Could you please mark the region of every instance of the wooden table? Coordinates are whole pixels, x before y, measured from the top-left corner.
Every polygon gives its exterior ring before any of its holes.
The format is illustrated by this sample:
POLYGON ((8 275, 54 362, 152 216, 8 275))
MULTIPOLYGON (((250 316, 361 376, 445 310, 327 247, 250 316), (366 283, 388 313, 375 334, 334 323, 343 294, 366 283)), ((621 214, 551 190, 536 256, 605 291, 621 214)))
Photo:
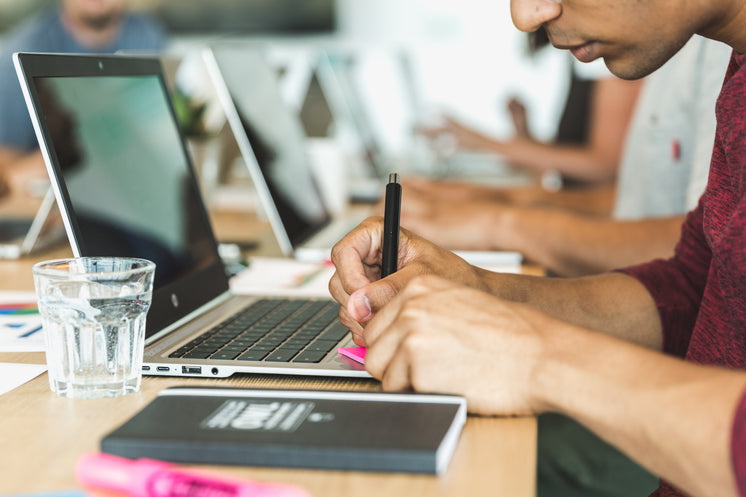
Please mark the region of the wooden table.
MULTIPOLYGON (((164 388, 176 385, 211 385, 253 387, 376 390, 380 388, 376 381, 321 378, 301 378, 260 375, 241 375, 226 379, 207 379, 144 377, 141 392, 117 398, 86 400, 59 398, 49 390, 47 375, 43 375, 0 397, 0 495, 77 488, 73 467, 81 454, 97 450, 101 438, 141 409, 164 388)), ((442 476, 244 467, 219 467, 227 473, 250 478, 290 482, 304 486, 315 496, 495 496, 526 497, 535 495, 536 448, 536 418, 501 418, 469 416, 448 470, 442 476)), ((0 261, 0 290, 33 290, 30 267, 34 261, 68 256, 67 248, 60 248, 17 261, 0 261)), ((229 239, 263 225, 247 214, 225 213, 217 230, 218 238, 229 239)), ((0 353, 0 362, 44 364, 44 353, 0 353)), ((260 246, 260 253, 277 252, 269 242, 260 246)), ((260 237, 260 241, 271 240, 269 235, 260 237)))

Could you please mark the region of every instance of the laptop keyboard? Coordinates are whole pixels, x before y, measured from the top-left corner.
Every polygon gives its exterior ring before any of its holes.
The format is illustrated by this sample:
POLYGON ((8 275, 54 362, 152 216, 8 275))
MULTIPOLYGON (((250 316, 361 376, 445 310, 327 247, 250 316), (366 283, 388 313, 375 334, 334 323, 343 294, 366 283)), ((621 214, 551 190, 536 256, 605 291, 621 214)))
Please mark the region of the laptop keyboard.
POLYGON ((331 301, 307 300, 265 299, 254 303, 230 318, 214 327, 171 354, 170 358, 183 358, 308 363, 318 363, 350 331, 338 321, 339 304, 331 301))

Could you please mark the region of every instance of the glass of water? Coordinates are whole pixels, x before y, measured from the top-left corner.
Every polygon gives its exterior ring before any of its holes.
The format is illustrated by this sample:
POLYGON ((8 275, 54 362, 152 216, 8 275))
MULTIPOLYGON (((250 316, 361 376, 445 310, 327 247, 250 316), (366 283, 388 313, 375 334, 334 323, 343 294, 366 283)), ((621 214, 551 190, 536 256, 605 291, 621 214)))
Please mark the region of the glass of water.
POLYGON ((39 308, 46 338, 46 355, 50 388, 60 396, 79 398, 113 397, 138 391, 141 383, 141 371, 144 348, 146 314, 151 301, 155 264, 145 259, 112 257, 92 257, 55 260, 37 263, 32 267, 39 308))

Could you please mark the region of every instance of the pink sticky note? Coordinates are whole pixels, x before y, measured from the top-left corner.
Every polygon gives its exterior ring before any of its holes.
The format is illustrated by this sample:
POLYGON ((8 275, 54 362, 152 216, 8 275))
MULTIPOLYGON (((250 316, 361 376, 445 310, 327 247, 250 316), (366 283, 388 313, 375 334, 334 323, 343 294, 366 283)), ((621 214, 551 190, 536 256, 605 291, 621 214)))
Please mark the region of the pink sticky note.
POLYGON ((355 361, 362 364, 365 364, 366 347, 347 347, 345 348, 338 348, 338 353, 355 361))

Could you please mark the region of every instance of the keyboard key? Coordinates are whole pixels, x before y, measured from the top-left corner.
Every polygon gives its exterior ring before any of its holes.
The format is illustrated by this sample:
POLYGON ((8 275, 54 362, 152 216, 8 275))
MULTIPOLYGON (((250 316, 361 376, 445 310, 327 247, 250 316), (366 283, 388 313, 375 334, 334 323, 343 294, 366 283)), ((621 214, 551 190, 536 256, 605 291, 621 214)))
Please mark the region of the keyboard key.
POLYGON ((298 352, 298 350, 279 348, 266 357, 265 361, 274 362, 289 362, 298 352))
POLYGON ((339 304, 330 301, 308 300, 265 299, 250 306, 234 318, 227 319, 171 354, 171 357, 206 358, 248 360, 264 360, 272 362, 285 362, 295 358, 293 362, 319 362, 349 331, 337 321, 339 304), (310 343, 305 351, 299 352, 310 343))
POLYGON ((238 360, 243 360, 260 361, 269 354, 269 351, 259 350, 253 350, 253 349, 244 353, 237 357, 238 360))
POLYGON ((197 349, 194 350, 189 352, 183 355, 183 358, 189 358, 204 359, 208 358, 211 354, 213 352, 201 350, 195 350, 197 349))
POLYGON ((313 351, 320 351, 327 352, 331 350, 338 342, 336 341, 316 340, 308 346, 306 350, 313 351))
POLYGON ((315 351, 307 350, 302 352, 296 357, 291 362, 298 363, 317 363, 321 361, 326 355, 329 351, 320 351, 322 350, 315 351))
POLYGON ((241 351, 234 351, 222 350, 209 357, 212 359, 231 360, 237 357, 241 351))
POLYGON ((328 340, 338 341, 345 337, 350 330, 339 322, 333 324, 325 331, 319 336, 319 339, 328 340))

